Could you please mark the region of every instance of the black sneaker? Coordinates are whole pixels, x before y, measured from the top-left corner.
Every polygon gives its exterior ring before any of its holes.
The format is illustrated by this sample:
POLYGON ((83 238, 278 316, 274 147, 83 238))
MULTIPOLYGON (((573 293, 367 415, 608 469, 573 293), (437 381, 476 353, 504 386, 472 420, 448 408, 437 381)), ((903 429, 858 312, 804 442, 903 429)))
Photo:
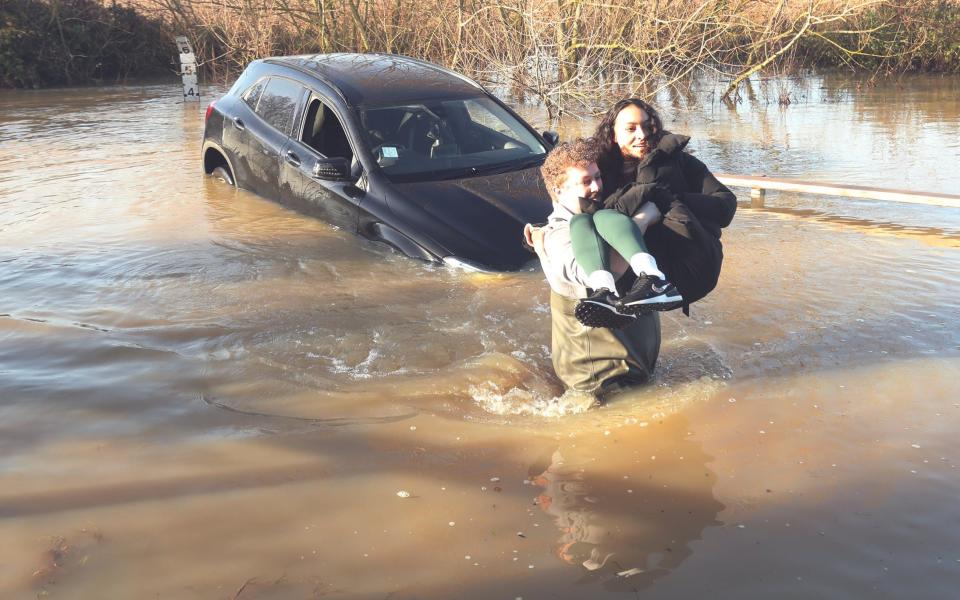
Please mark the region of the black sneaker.
POLYGON ((667 311, 681 307, 683 303, 683 298, 675 286, 671 283, 658 277, 640 274, 628 293, 621 298, 619 306, 621 312, 634 315, 641 314, 652 311, 667 311))
POLYGON ((580 300, 575 307, 574 314, 578 321, 587 327, 620 329, 630 324, 637 319, 633 316, 622 312, 617 308, 618 299, 607 288, 600 288, 585 298, 580 300))

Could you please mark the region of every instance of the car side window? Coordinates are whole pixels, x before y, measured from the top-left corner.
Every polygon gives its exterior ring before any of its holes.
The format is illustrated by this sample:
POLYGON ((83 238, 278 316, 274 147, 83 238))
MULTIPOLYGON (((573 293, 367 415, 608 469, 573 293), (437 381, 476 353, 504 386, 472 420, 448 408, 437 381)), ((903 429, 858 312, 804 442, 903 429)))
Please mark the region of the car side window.
POLYGON ((278 130, 289 135, 300 97, 304 91, 304 87, 291 80, 279 77, 272 77, 267 83, 255 108, 255 112, 269 124, 278 130))
POLYGON ((353 153, 341 121, 333 111, 318 98, 312 97, 308 108, 300 140, 327 158, 342 157, 349 161, 353 159, 353 153))
POLYGON ((243 93, 241 97, 244 101, 251 109, 255 109, 258 101, 265 86, 267 79, 263 78, 256 82, 243 93))

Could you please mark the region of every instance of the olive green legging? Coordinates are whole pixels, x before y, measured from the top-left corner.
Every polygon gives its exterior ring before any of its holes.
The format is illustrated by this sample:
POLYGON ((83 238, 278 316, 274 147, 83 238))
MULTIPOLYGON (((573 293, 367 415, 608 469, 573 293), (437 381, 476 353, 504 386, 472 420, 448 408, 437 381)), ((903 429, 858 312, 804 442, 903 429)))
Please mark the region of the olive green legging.
POLYGON ((637 253, 648 253, 641 230, 631 218, 615 210, 606 209, 598 211, 592 215, 582 213, 573 216, 570 221, 570 234, 575 259, 587 274, 600 270, 609 271, 608 247, 611 247, 628 261, 637 253))

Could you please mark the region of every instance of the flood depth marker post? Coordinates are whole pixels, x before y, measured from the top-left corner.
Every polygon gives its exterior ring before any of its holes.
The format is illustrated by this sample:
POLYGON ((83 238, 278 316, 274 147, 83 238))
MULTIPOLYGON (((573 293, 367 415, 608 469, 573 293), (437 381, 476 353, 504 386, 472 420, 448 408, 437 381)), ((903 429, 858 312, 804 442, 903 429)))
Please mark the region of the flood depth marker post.
POLYGON ((200 96, 197 75, 197 66, 195 54, 189 40, 186 36, 175 36, 176 44, 179 50, 180 70, 182 77, 184 101, 200 101, 200 96))

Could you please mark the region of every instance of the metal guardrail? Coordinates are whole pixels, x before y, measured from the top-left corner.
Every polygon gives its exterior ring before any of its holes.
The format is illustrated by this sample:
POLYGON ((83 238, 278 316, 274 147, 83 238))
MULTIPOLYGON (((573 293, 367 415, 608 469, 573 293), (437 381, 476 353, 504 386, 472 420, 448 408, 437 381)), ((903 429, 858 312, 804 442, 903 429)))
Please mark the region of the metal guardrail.
POLYGON ((765 190, 786 191, 865 199, 871 199, 960 208, 960 195, 929 192, 920 192, 821 182, 811 183, 798 180, 768 178, 764 176, 750 176, 715 174, 718 180, 727 186, 738 187, 748 187, 751 191, 751 208, 762 208, 765 203, 765 190))

